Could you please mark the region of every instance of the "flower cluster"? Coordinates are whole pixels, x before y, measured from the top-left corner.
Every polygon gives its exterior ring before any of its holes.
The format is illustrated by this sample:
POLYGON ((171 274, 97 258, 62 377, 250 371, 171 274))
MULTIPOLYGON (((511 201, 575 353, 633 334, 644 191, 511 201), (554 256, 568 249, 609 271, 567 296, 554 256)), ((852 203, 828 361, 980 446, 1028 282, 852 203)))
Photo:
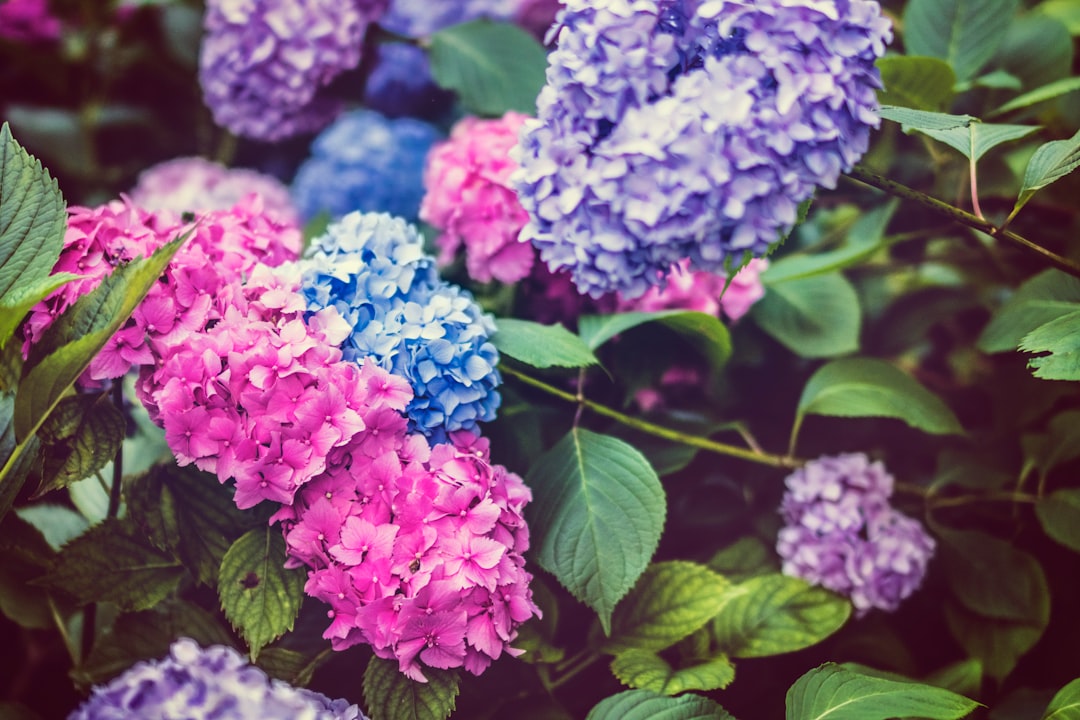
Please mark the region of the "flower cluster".
POLYGON ((358 707, 343 700, 332 700, 321 694, 269 678, 261 669, 251 665, 234 649, 224 646, 201 647, 192 640, 184 638, 174 642, 167 657, 157 661, 137 663, 107 685, 95 687, 89 699, 69 716, 69 720, 186 720, 197 717, 224 720, 282 720, 303 718, 307 720, 367 720, 358 707))
POLYGON ((192 211, 225 210, 233 207, 251 193, 261 195, 266 213, 275 215, 284 222, 298 224, 299 220, 287 187, 274 177, 248 169, 232 168, 198 157, 169 159, 140 173, 137 184, 129 193, 132 203, 149 210, 192 211))
POLYGON ((422 179, 425 156, 441 134, 434 126, 413 118, 388 119, 373 111, 357 110, 341 116, 314 140, 311 156, 300 166, 292 186, 293 197, 302 216, 307 219, 326 211, 334 219, 353 211, 384 212, 410 219, 416 218, 423 192, 422 179))
POLYGON ((413 38, 424 37, 449 26, 481 18, 505 20, 514 16, 519 0, 456 0, 452 2, 433 3, 428 0, 391 0, 390 6, 380 19, 379 24, 386 29, 398 35, 413 38))
POLYGON ((522 232, 553 270, 569 268, 578 287, 594 297, 615 289, 632 298, 661 283, 675 263, 688 258, 692 269, 720 273, 732 258, 763 255, 796 222, 798 204, 811 196, 817 186, 833 187, 841 170, 849 169, 867 147, 870 129, 879 123, 875 90, 881 83, 874 64, 892 33, 876 1, 764 0, 757 2, 678 0, 568 0, 557 22, 559 46, 549 57, 548 82, 538 98, 538 119, 527 124, 516 153, 521 166, 513 181, 531 220, 522 232))
POLYGON ((529 245, 518 241, 518 236, 528 218, 509 185, 509 176, 517 168, 508 156, 527 117, 515 112, 509 112, 500 119, 489 120, 467 117, 455 125, 448 140, 435 146, 429 154, 423 178, 426 193, 420 208, 420 218, 442 231, 437 241, 441 249, 440 263, 450 263, 463 243, 466 251, 466 266, 470 277, 482 282, 497 280, 506 283, 517 282, 529 274, 534 261, 534 251, 529 245))
POLYGON ((339 113, 341 104, 320 93, 336 76, 359 65, 363 39, 368 25, 385 9, 386 0, 311 0, 302 4, 285 0, 208 0, 204 21, 205 34, 201 48, 199 77, 205 100, 218 124, 239 135, 271 142, 324 127, 339 113))
POLYGON ((50 13, 47 0, 9 0, 5 3, 0 3, 0 38, 16 41, 43 41, 59 39, 61 31, 61 22, 50 13))
POLYGON ((894 510, 889 503, 894 480, 879 461, 871 463, 863 453, 818 458, 788 476, 781 511, 786 524, 778 535, 777 550, 783 561, 783 572, 848 596, 857 610, 862 614, 874 607, 892 611, 919 587, 936 544, 919 522, 894 510))
POLYGON ((329 227, 326 234, 315 240, 305 254, 303 290, 310 312, 334 307, 351 330, 343 348, 345 359, 374 363, 409 382, 415 394, 406 411, 413 427, 438 442, 457 430, 474 430, 478 423, 493 419, 501 397, 495 389, 501 380, 495 367, 499 356, 488 338, 494 331, 494 321, 482 312, 468 293, 437 278, 433 259, 423 253, 422 240, 415 228, 401 219, 382 214, 351 213, 329 227))
POLYGON ((374 64, 364 86, 363 105, 390 118, 409 116, 425 118, 438 118, 449 110, 453 102, 454 94, 437 86, 432 76, 427 53, 418 46, 397 42, 385 42, 378 45, 375 51, 374 64))
POLYGON ((768 260, 756 258, 735 274, 725 291, 726 280, 724 276, 703 272, 693 272, 688 269, 688 261, 680 262, 669 275, 663 287, 652 287, 641 296, 633 299, 619 298, 617 310, 621 312, 637 311, 642 312, 655 312, 674 309, 698 311, 718 316, 722 313, 732 320, 737 320, 747 313, 754 303, 765 295, 759 274, 768 267, 768 260))
POLYGON ((521 513, 532 495, 519 477, 490 462, 487 442, 464 432, 453 435, 450 442, 429 447, 421 435, 404 436, 399 426, 377 436, 367 430, 362 441, 336 451, 326 473, 298 492, 295 504, 280 511, 291 560, 311 567, 305 591, 331 605, 329 626, 324 634, 337 650, 367 642, 379 657, 398 660, 400 670, 414 680, 426 681, 422 668, 463 668, 477 675, 502 654, 521 654, 510 646, 521 623, 540 612, 533 602, 523 556, 528 547, 528 530, 521 513))

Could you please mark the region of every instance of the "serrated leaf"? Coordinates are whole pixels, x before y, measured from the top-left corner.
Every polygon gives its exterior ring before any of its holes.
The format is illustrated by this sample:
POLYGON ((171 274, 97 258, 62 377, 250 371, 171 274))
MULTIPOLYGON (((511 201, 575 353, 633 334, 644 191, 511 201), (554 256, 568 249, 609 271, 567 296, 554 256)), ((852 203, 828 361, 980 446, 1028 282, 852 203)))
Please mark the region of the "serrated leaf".
MULTIPOLYGON (((28 154, 12 137, 9 125, 5 122, 0 128, 0 307, 14 307, 27 298, 21 288, 36 286, 48 277, 61 252, 66 224, 66 206, 56 182, 34 157, 28 154)), ((0 347, 7 338, 0 335, 0 347)))
POLYGON ((799 400, 796 423, 801 424, 802 419, 809 414, 845 417, 888 417, 900 419, 912 427, 934 434, 962 434, 963 430, 954 414, 939 398, 898 368, 884 361, 870 358, 850 358, 830 362, 817 370, 808 381, 799 400))
POLYGON ((877 62, 884 88, 879 94, 879 101, 884 105, 894 105, 928 111, 940 111, 948 106, 954 94, 953 88, 956 83, 956 76, 949 64, 938 58, 893 55, 879 58, 877 62))
POLYGON ((971 80, 992 59, 1003 40, 1019 4, 1019 0, 910 0, 905 7, 903 16, 904 42, 908 54, 941 58, 951 65, 959 81, 971 80))
POLYGON ((1080 323, 1080 309, 1056 318, 1031 331, 1021 339, 1019 346, 1020 351, 1038 353, 1045 352, 1050 354, 1029 359, 1028 364, 1036 377, 1052 380, 1073 380, 1080 379, 1080 323))
POLYGON ((218 594, 226 617, 248 644, 252 661, 256 660, 260 649, 292 628, 304 597, 303 588, 306 574, 302 568, 284 569, 286 557, 285 541, 279 529, 268 527, 250 530, 233 543, 223 558, 218 579, 218 594))
POLYGON ((655 653, 647 650, 631 649, 618 654, 611 663, 612 672, 622 683, 632 688, 639 688, 670 696, 691 690, 709 691, 726 688, 735 678, 735 668, 728 657, 723 654, 682 667, 676 668, 655 653))
POLYGON ((26 315, 32 308, 52 292, 79 276, 68 273, 59 273, 47 277, 31 285, 27 284, 21 284, 16 286, 0 300, 0 348, 4 347, 26 315))
POLYGON ((730 356, 732 349, 729 332, 718 317, 702 312, 679 310, 669 310, 650 313, 642 312, 621 313, 601 316, 584 316, 579 319, 579 334, 587 346, 593 351, 618 334, 647 323, 656 322, 674 330, 699 349, 713 370, 722 368, 730 356))
POLYGON ((839 630, 849 618, 852 610, 850 602, 825 589, 811 586, 804 581, 777 573, 752 578, 736 585, 737 594, 713 620, 712 627, 717 644, 731 656, 737 658, 763 657, 790 652, 814 645, 839 630))
MULTIPOLYGON (((101 304, 116 310, 103 325, 94 325, 95 330, 63 346, 43 359, 25 374, 16 395, 14 421, 16 436, 21 443, 34 432, 113 334, 124 324, 167 266, 182 243, 182 239, 168 243, 146 259, 134 261, 118 269, 97 288, 79 301, 85 300, 99 291, 109 296, 117 295, 121 299, 116 304, 110 301, 101 304)), ((89 300, 88 306, 98 304, 93 300, 89 300)), ((74 305, 68 312, 77 312, 74 305)))
POLYGON ((862 316, 858 295, 850 282, 839 273, 834 272, 766 285, 766 295, 752 307, 750 313, 756 323, 766 332, 794 353, 804 358, 832 357, 858 351, 862 316))
POLYGON ((159 603, 174 590, 184 573, 183 569, 173 557, 155 548, 126 523, 115 519, 110 519, 94 527, 65 546, 53 571, 41 579, 38 584, 63 591, 75 598, 82 605, 102 601, 115 603, 123 610, 132 611, 145 610, 159 603))
POLYGON ((591 709, 585 720, 733 720, 735 719, 720 706, 706 698, 690 694, 677 697, 666 697, 648 690, 630 690, 606 698, 591 709))
POLYGON ((879 111, 880 116, 884 119, 899 123, 905 133, 912 131, 943 130, 955 128, 966 127, 978 118, 968 115, 957 115, 913 109, 905 107, 882 105, 879 111))
POLYGON ((643 573, 658 545, 666 514, 666 497, 656 474, 640 452, 621 440, 576 427, 530 468, 526 481, 535 498, 526 511, 538 564, 558 579, 573 595, 597 612, 605 632, 609 634, 614 607, 643 573))
POLYGON ((1080 720, 1080 677, 1070 682, 1059 691, 1050 702, 1042 716, 1042 720, 1080 720))
POLYGON ((556 367, 579 368, 598 364, 598 360, 580 338, 560 325, 544 325, 530 321, 506 318, 501 318, 496 321, 497 330, 490 340, 501 353, 533 367, 542 368, 556 367))
POLYGON ((459 692, 459 676, 456 671, 425 668, 426 683, 414 682, 399 671, 397 662, 372 656, 367 666, 363 679, 363 688, 367 714, 380 720, 444 720, 455 710, 455 700, 459 692))
POLYGON ((961 127, 938 130, 920 130, 925 134, 954 148, 970 160, 977 162, 990 150, 1001 144, 1025 137, 1039 130, 1038 126, 999 124, 993 124, 973 121, 965 127, 961 127))
POLYGON ((532 115, 536 114, 536 98, 545 81, 547 54, 532 35, 515 25, 479 20, 452 26, 434 33, 430 39, 430 64, 432 76, 440 87, 457 92, 464 106, 476 115, 499 116, 510 110, 532 115))
POLYGON ((627 596, 617 606, 612 618, 610 639, 600 648, 605 652, 617 654, 629 649, 660 650, 670 646, 701 628, 721 610, 731 597, 731 582, 704 566, 684 561, 668 561, 650 565, 627 596))
POLYGON ((978 339, 977 345, 980 350, 991 353, 1015 350, 1025 335, 1042 325, 1073 311, 1080 311, 1080 280, 1056 269, 1051 269, 1034 276, 1019 287, 1016 291, 994 315, 978 339))
POLYGON ((832 663, 827 663, 801 676, 788 690, 786 720, 886 720, 899 717, 914 717, 932 720, 958 720, 970 714, 980 704, 944 689, 913 682, 905 682, 861 674, 832 663))
POLYGON ((293 686, 304 687, 310 685, 314 673, 322 663, 326 661, 327 657, 321 653, 312 657, 296 651, 278 647, 268 647, 261 651, 257 663, 269 676, 282 680, 293 686))
POLYGON ((113 404, 107 394, 95 395, 79 395, 62 399, 41 428, 43 442, 47 440, 42 449, 42 480, 35 497, 70 485, 99 471, 115 458, 123 443, 127 420, 113 404), (71 433, 49 438, 48 427, 55 416, 64 416, 75 423, 71 433))
POLYGON ((1046 534, 1059 543, 1080 553, 1080 489, 1062 489, 1039 499, 1035 506, 1036 514, 1046 534))
MULTIPOLYGON (((1029 160, 1020 192, 1012 213, 1016 213, 1033 197, 1035 193, 1072 172, 1080 165, 1080 130, 1072 138, 1049 142, 1039 147, 1029 160)), ((1069 78, 1077 82, 1077 89, 1080 89, 1080 78, 1069 78)))

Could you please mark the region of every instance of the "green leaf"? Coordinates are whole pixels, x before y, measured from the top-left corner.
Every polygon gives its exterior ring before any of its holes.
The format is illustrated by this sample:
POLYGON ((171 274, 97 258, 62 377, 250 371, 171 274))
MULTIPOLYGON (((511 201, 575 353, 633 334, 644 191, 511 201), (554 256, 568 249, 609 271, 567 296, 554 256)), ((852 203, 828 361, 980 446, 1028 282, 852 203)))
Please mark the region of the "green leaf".
POLYGON ((145 610, 159 603, 175 589, 184 573, 183 569, 175 559, 154 547, 127 523, 113 518, 94 527, 65 546, 53 571, 41 579, 38 583, 71 594, 81 605, 103 601, 115 603, 123 610, 132 611, 145 610))
POLYGON ((990 114, 992 116, 1006 113, 1043 102, 1080 90, 1080 77, 1069 77, 1060 79, 1014 98, 990 114))
POLYGON ((734 720, 734 718, 721 707, 709 699, 691 694, 677 697, 666 697, 648 690, 629 690, 606 698, 591 709, 585 720, 734 720))
POLYGON ((990 353, 1016 350, 1025 335, 1037 328, 1068 313, 1080 310, 1080 280, 1056 269, 1051 269, 1038 274, 1020 286, 1017 290, 995 314, 978 339, 977 345, 980 350, 990 353))
POLYGON ((814 645, 839 630, 851 616, 851 603, 826 589, 811 586, 804 581, 777 573, 752 578, 741 583, 736 588, 737 594, 713 620, 712 627, 718 645, 734 658, 764 657, 790 652, 814 645))
POLYGON ((883 105, 880 109, 880 116, 884 119, 899 123, 905 133, 912 131, 945 130, 955 128, 966 128, 969 124, 979 119, 969 115, 955 115, 887 105, 883 105))
POLYGON ((363 679, 363 691, 366 702, 366 712, 372 717, 381 720, 444 720, 455 710, 455 700, 459 692, 459 674, 455 671, 424 668, 427 683, 421 683, 411 680, 400 672, 396 661, 372 657, 367 666, 363 679))
POLYGON ((526 478, 535 498, 526 510, 538 564, 553 575, 577 598, 597 612, 606 634, 610 634, 612 613, 616 605, 641 576, 658 545, 666 514, 666 498, 658 477, 641 453, 621 440, 576 427, 532 466, 526 478))
POLYGON ((452 26, 434 33, 430 39, 430 63, 432 76, 440 87, 457 92, 464 106, 471 112, 478 115, 499 116, 510 110, 532 115, 536 114, 536 98, 545 82, 547 59, 545 50, 529 33, 514 25, 479 20, 452 26))
POLYGON ((681 310, 668 310, 650 313, 640 312, 623 313, 601 316, 584 316, 579 319, 579 334, 589 349, 594 350, 616 335, 646 323, 657 322, 677 332, 700 351, 714 370, 722 369, 732 352, 730 334, 720 319, 707 313, 681 310))
POLYGON ((935 720, 958 720, 970 714, 979 704, 965 697, 940 688, 913 682, 905 682, 861 674, 832 663, 827 663, 801 676, 788 691, 786 720, 886 720, 899 717, 914 717, 935 720))
POLYGON ((580 338, 559 325, 544 325, 524 320, 501 318, 496 321, 497 330, 490 340, 501 353, 533 367, 542 368, 556 367, 579 368, 598 364, 598 360, 580 338))
POLYGON ((941 561, 948 569, 948 580, 952 593, 963 606, 985 617, 1020 622, 1045 627, 1050 613, 1049 590, 1043 569, 1035 557, 1018 549, 1011 543, 981 532, 942 529, 939 533, 942 540, 939 550, 941 561))
POLYGON ((952 691, 962 695, 979 695, 982 687, 983 667, 981 660, 973 658, 952 663, 938 670, 925 678, 926 683, 952 691))
POLYGON ((1020 0, 909 0, 903 13, 904 43, 909 55, 937 57, 946 61, 951 65, 959 81, 971 80, 991 60, 1004 39, 1020 0))
POLYGON ((894 105, 928 111, 941 111, 949 105, 954 95, 953 87, 956 83, 956 76, 949 64, 940 59, 932 57, 898 56, 887 56, 878 59, 877 63, 885 89, 879 93, 879 101, 884 105, 894 105))
MULTIPOLYGON (((1074 171, 1080 164, 1080 130, 1071 139, 1052 141, 1041 146, 1037 149, 1028 162, 1021 190, 1012 213, 1018 212, 1038 191, 1074 171)), ((1080 78, 1070 78, 1079 82, 1080 78)), ((1080 89, 1080 81, 1076 88, 1080 89)))
POLYGON ((0 613, 24 628, 45 629, 55 626, 49 605, 49 591, 29 583, 40 577, 54 565, 56 557, 55 552, 39 529, 15 514, 6 516, 0 526, 0 551, 5 559, 0 565, 0 613))
POLYGON ((1036 514, 1046 534, 1059 543, 1080 553, 1080 489, 1063 489, 1039 499, 1035 506, 1036 514))
POLYGON ((0 348, 4 347, 26 315, 34 306, 55 290, 79 276, 68 273, 59 273, 47 277, 32 284, 21 284, 14 287, 0 301, 0 348))
POLYGON ((751 316, 762 329, 793 352, 804 358, 832 357, 858 351, 862 315, 858 295, 850 282, 839 273, 829 273, 766 285, 766 295, 751 308, 751 316))
POLYGON ((14 513, 20 518, 38 529, 53 550, 58 550, 65 544, 86 531, 88 524, 85 518, 78 513, 63 505, 44 503, 40 503, 32 505, 16 508, 14 513))
POLYGON ((1032 358, 1027 362, 1036 377, 1052 380, 1073 380, 1080 379, 1080 316, 1080 309, 1061 316, 1033 330, 1023 337, 1018 347, 1021 351, 1038 353, 1045 352, 1049 355, 1032 358))
POLYGON ((1020 79, 1023 88, 1038 88, 1071 75, 1073 55, 1073 43, 1067 27, 1057 19, 1036 13, 1024 13, 1013 19, 1009 26, 1008 31, 994 61, 995 65, 1020 79))
POLYGON ((934 434, 962 434, 963 430, 953 412, 938 398, 909 375, 887 362, 870 358, 850 358, 830 362, 817 370, 808 381, 800 398, 795 422, 799 426, 805 416, 811 414, 844 417, 888 417, 900 419, 912 427, 934 434))
POLYGON ((292 629, 304 597, 303 589, 306 574, 302 568, 285 569, 286 552, 285 541, 279 529, 268 526, 250 530, 234 542, 223 558, 219 574, 218 594, 226 617, 248 644, 253 662, 265 645, 292 629))
POLYGON ((659 650, 670 646, 701 628, 721 610, 731 597, 731 582, 704 566, 684 561, 669 561, 650 565, 626 598, 618 604, 612 618, 610 639, 602 645, 602 651, 614 654, 630 649, 659 650))
POLYGON ((760 538, 753 536, 743 536, 731 544, 716 552, 706 565, 733 582, 739 583, 752 577, 780 571, 775 550, 764 543, 760 538))
POLYGON ((1042 720, 1080 720, 1080 677, 1065 685, 1053 698, 1042 716, 1042 720))
POLYGON ((1025 623, 989 618, 970 611, 952 601, 946 601, 944 605, 944 615, 950 632, 967 655, 980 661, 986 674, 1000 682, 1008 676, 1016 666, 1019 659, 1037 644, 1045 628, 1025 623))
MULTIPOLYGON (((38 289, 52 271, 62 249, 66 223, 66 206, 56 182, 34 157, 28 154, 13 138, 7 122, 0 126, 0 312, 20 306, 27 298, 26 288, 38 289)), ((10 335, 0 335, 0 347, 10 335)))
POLYGON ((284 681, 294 686, 303 687, 310 685, 314 673, 323 662, 328 658, 320 653, 314 656, 309 656, 299 652, 279 647, 267 647, 260 653, 257 664, 261 668, 270 676, 284 681))
POLYGON ((1036 12, 1055 18, 1064 23, 1071 35, 1076 36, 1080 35, 1080 6, 1073 0, 1046 0, 1035 8, 1036 12))
POLYGON ((42 480, 35 496, 66 487, 99 471, 114 459, 124 440, 126 421, 123 415, 115 406, 106 392, 98 395, 78 395, 62 399, 38 431, 43 441, 42 456, 42 480))
POLYGON ((1025 137, 1039 130, 1039 126, 1023 125, 993 124, 973 121, 965 127, 959 127, 937 130, 928 129, 921 132, 954 148, 970 160, 977 162, 990 150, 1001 144, 1025 137))
MULTIPOLYGON (((180 239, 169 243, 158 250, 148 259, 134 261, 117 269, 96 289, 82 298, 67 313, 78 313, 79 303, 86 301, 84 308, 98 307, 111 309, 109 316, 99 324, 95 319, 92 331, 65 345, 43 359, 24 376, 16 396, 14 420, 16 436, 21 443, 34 432, 113 334, 124 324, 167 266, 181 243, 180 239), (105 300, 95 294, 100 292, 105 300)), ((57 322, 63 322, 66 312, 57 322)))
POLYGON ((861 215, 848 232, 844 244, 835 250, 814 254, 796 254, 788 255, 772 263, 762 275, 762 281, 768 288, 783 282, 834 272, 858 263, 870 257, 882 248, 886 229, 899 204, 896 199, 861 215))
POLYGON ((631 649, 618 654, 611 663, 612 673, 624 684, 632 688, 650 690, 662 695, 674 695, 691 690, 709 691, 726 688, 735 678, 735 668, 728 657, 723 654, 683 667, 675 668, 663 658, 648 650, 631 649))

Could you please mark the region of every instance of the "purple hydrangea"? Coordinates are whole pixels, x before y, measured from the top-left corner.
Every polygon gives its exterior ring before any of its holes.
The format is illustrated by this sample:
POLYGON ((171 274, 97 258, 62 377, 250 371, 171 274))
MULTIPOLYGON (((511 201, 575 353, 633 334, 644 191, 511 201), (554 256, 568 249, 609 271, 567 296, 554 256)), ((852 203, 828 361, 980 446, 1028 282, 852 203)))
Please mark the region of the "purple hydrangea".
POLYGON ((396 34, 412 38, 427 36, 449 26, 481 18, 487 18, 495 20, 505 20, 514 16, 520 0, 459 0, 436 2, 429 0, 391 0, 390 6, 385 15, 379 20, 379 25, 396 34))
POLYGON ((395 42, 379 44, 376 50, 375 63, 365 85, 363 100, 364 105, 388 117, 413 116, 427 118, 435 118, 445 113, 452 104, 455 94, 440 88, 435 84, 426 52, 418 46, 395 42))
POLYGON ((920 586, 936 544, 919 522, 893 509, 889 503, 894 480, 879 461, 871 463, 864 454, 845 454, 818 458, 788 476, 781 511, 786 524, 778 535, 777 550, 783 561, 783 572, 848 596, 860 614, 874 608, 893 611, 920 586))
POLYGON ((342 348, 345 360, 370 361, 410 383, 415 394, 406 409, 411 426, 436 442, 445 442, 450 432, 477 431, 477 423, 493 420, 501 398, 496 388, 502 382, 496 367, 499 355, 488 339, 494 332, 494 321, 480 310, 469 293, 438 278, 433 259, 424 253, 419 233, 402 219, 383 214, 351 213, 329 227, 326 233, 313 242, 301 263, 304 271, 303 290, 310 312, 333 306, 353 329, 342 348))
POLYGON ((232 648, 221 646, 202 648, 192 640, 184 638, 173 643, 168 656, 160 661, 140 662, 107 685, 96 687, 87 701, 69 716, 69 720, 187 720, 191 718, 215 718, 220 720, 367 720, 357 706, 344 700, 331 700, 322 694, 294 687, 269 677, 260 669, 251 665, 232 648))
POLYGON ((874 65, 892 34, 875 0, 761 0, 752 4, 730 0, 568 0, 553 30, 559 45, 549 57, 546 85, 538 99, 538 117, 525 128, 515 156, 521 166, 513 181, 530 218, 521 238, 532 242, 552 270, 568 270, 579 288, 595 297, 615 289, 632 298, 663 282, 675 263, 688 258, 693 269, 723 274, 747 255, 762 256, 795 224, 798 204, 810 197, 817 186, 834 187, 841 171, 849 169, 867 148, 870 129, 879 125, 876 96, 881 81, 874 65))
POLYGON ((208 0, 204 22, 205 34, 201 49, 199 76, 206 102, 212 112, 216 123, 239 135, 272 142, 304 132, 314 132, 329 123, 341 109, 340 103, 320 93, 338 74, 358 66, 366 27, 382 13, 388 0, 311 0, 301 3, 284 0, 208 0))
POLYGON ((433 144, 443 136, 439 130, 426 122, 407 117, 391 120, 371 110, 357 110, 343 115, 321 133, 312 144, 312 156, 301 165, 292 184, 292 196, 303 218, 309 219, 324 211, 335 219, 353 211, 388 213, 412 220, 416 218, 424 191, 422 180, 426 156, 433 144))

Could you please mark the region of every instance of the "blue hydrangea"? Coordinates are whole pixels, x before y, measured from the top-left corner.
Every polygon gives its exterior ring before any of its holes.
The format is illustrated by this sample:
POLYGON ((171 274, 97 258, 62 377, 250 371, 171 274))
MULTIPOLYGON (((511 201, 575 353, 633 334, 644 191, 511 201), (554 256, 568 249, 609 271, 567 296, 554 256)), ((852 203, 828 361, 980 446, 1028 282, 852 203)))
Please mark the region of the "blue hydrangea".
POLYGON ((432 77, 427 53, 415 45, 393 42, 379 44, 375 52, 375 63, 365 83, 363 105, 390 118, 406 116, 435 118, 447 112, 453 103, 454 93, 438 88, 432 77))
POLYGON ((262 670, 251 665, 232 648, 215 645, 204 649, 189 638, 174 642, 167 657, 159 661, 138 663, 107 685, 95 687, 89 699, 69 716, 69 720, 188 720, 192 718, 212 718, 223 720, 367 720, 358 707, 343 700, 332 700, 317 692, 295 688, 281 681, 269 678, 262 670))
POLYGON ((392 0, 387 12, 380 19, 379 24, 386 29, 398 35, 413 38, 423 37, 449 26, 481 18, 487 18, 495 20, 506 20, 514 17, 519 0, 459 0, 436 2, 429 0, 392 0))
POLYGON ((413 118, 389 119, 371 110, 356 110, 342 115, 316 138, 312 145, 312 155, 300 167, 293 181, 291 190, 296 206, 305 220, 324 212, 336 219, 352 211, 384 212, 411 219, 416 219, 423 193, 422 174, 428 150, 443 135, 434 126, 413 118))
POLYGON ((876 92, 881 83, 874 64, 892 33, 875 0, 761 0, 751 3, 728 0, 568 0, 555 25, 559 47, 550 55, 547 82, 538 99, 538 118, 527 125, 514 157, 522 166, 512 179, 531 220, 522 233, 553 271, 568 270, 580 290, 596 298, 613 290, 634 298, 665 279, 674 264, 688 258, 693 269, 723 274, 747 255, 763 256, 795 223, 799 203, 811 197, 816 187, 834 187, 841 171, 849 169, 868 147, 870 129, 878 125, 876 92))
POLYGON ((783 561, 783 572, 848 596, 860 615, 873 608, 894 610, 920 586, 936 544, 919 522, 893 509, 888 502, 893 490, 893 479, 880 462, 872 462, 862 453, 820 457, 792 473, 786 480, 787 489, 780 509, 786 524, 778 535, 777 550, 783 561))
POLYGON ((388 371, 408 380, 415 394, 407 409, 411 428, 423 433, 436 442, 446 441, 447 434, 460 430, 477 431, 477 423, 493 420, 501 398, 496 389, 501 380, 496 368, 499 354, 489 340, 495 329, 493 319, 481 311, 469 293, 443 281, 437 275, 433 258, 423 253, 422 240, 415 228, 403 220, 384 214, 352 213, 343 217, 312 243, 302 260, 304 293, 312 312, 332 305, 354 329, 342 348, 346 359, 361 362, 373 361, 388 371))

